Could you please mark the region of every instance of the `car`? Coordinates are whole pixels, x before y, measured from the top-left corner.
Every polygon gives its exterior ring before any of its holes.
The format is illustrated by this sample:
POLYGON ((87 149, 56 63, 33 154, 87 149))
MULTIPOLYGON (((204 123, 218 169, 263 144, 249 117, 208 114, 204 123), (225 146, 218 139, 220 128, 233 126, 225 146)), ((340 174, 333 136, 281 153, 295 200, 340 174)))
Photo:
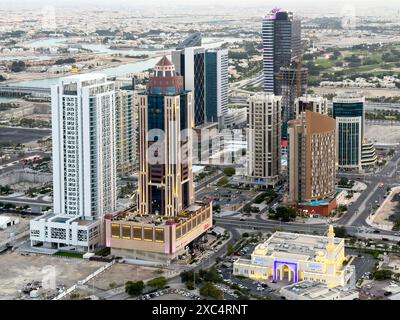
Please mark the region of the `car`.
POLYGON ((400 236, 400 233, 397 232, 393 235, 396 236, 400 236))
POLYGON ((374 230, 373 233, 378 234, 380 233, 380 230, 374 230))

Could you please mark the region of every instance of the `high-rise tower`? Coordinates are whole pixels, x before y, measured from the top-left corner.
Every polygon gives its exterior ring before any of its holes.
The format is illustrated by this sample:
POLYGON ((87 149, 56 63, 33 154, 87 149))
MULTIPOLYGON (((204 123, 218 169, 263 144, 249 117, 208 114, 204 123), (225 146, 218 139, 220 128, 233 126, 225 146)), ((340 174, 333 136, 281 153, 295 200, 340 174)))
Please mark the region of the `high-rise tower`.
POLYGON ((289 66, 294 61, 300 57, 301 53, 301 21, 295 19, 292 12, 288 12, 280 9, 273 9, 270 13, 263 18, 262 31, 263 53, 263 71, 264 81, 263 86, 265 92, 272 93, 276 95, 282 95, 279 88, 278 77, 281 67, 289 66))
POLYGON ((164 56, 155 67, 153 77, 151 77, 148 92, 139 96, 139 149, 140 159, 139 164, 140 168, 139 175, 139 212, 143 214, 149 213, 170 216, 174 216, 194 202, 192 164, 192 140, 193 116, 192 93, 183 89, 183 77, 176 74, 175 66, 164 56))
POLYGON ((110 247, 113 254, 138 259, 166 262, 186 255, 190 251, 191 243, 202 237, 212 226, 212 202, 195 202, 194 196, 192 166, 192 130, 194 126, 193 99, 192 92, 184 90, 183 77, 177 74, 174 65, 164 56, 156 65, 147 92, 138 95, 139 103, 139 155, 138 194, 138 205, 136 210, 128 210, 106 218, 106 244, 110 247))
POLYGON ((375 149, 372 143, 367 141, 364 136, 365 126, 365 110, 364 106, 365 98, 360 94, 356 92, 343 92, 334 97, 333 102, 332 116, 336 119, 337 129, 337 142, 338 168, 346 170, 360 170, 364 167, 374 165, 377 159, 375 149))
POLYGON ((172 61, 176 68, 176 72, 183 77, 183 88, 192 92, 193 96, 194 122, 195 126, 202 125, 205 121, 206 114, 205 107, 205 49, 201 47, 186 47, 182 49, 173 51, 171 52, 172 61))
POLYGON ((281 103, 282 97, 264 93, 258 93, 248 99, 248 121, 249 125, 247 139, 248 146, 247 155, 248 161, 247 176, 252 182, 262 186, 274 186, 280 181, 281 161, 281 103))
POLYGON ((225 128, 225 118, 228 112, 228 95, 229 85, 228 62, 228 49, 210 49, 206 51, 205 67, 206 81, 206 116, 207 122, 218 122, 220 128, 225 128))
POLYGON ((59 85, 52 86, 52 129, 53 151, 53 215, 40 217, 31 222, 31 241, 36 242, 40 241, 55 246, 73 245, 88 250, 93 249, 100 241, 100 224, 104 215, 112 213, 116 210, 116 163, 115 140, 115 92, 114 83, 107 81, 106 75, 100 74, 87 74, 61 78, 59 85))
POLYGON ((306 207, 313 207, 315 213, 326 215, 334 208, 336 203, 330 199, 335 193, 336 165, 335 133, 336 127, 335 120, 331 117, 314 112, 306 110, 298 119, 289 121, 289 159, 288 163, 289 171, 289 202, 300 204, 306 207))

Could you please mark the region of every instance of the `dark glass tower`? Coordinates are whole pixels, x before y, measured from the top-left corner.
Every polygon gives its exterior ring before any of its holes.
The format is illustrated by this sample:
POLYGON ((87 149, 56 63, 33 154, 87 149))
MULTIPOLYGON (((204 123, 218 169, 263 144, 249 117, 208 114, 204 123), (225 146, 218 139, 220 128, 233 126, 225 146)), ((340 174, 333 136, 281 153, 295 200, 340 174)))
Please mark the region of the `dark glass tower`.
POLYGON ((278 76, 281 67, 289 66, 291 62, 299 58, 301 54, 301 21, 293 18, 293 13, 278 9, 273 9, 263 20, 262 30, 263 52, 263 56, 264 92, 273 93, 276 95, 281 95, 280 87, 278 83, 278 76))
POLYGON ((278 75, 278 89, 281 93, 282 99, 282 139, 285 140, 289 138, 287 134, 288 130, 288 121, 295 119, 295 99, 306 94, 307 88, 308 69, 302 67, 296 63, 292 63, 289 67, 281 67, 280 71, 278 75))
POLYGON ((206 114, 207 122, 217 122, 220 128, 225 128, 225 118, 228 111, 228 95, 229 85, 228 62, 228 50, 224 49, 211 49, 206 51, 206 94, 206 114))
POLYGON ((334 97, 333 102, 332 116, 336 119, 337 129, 338 166, 342 169, 361 169, 362 163, 362 146, 364 139, 364 97, 352 92, 346 92, 334 97))
POLYGON ((172 61, 176 68, 177 73, 184 77, 184 88, 193 92, 194 102, 194 114, 195 126, 199 126, 205 122, 205 49, 200 47, 188 47, 181 50, 172 51, 172 61))

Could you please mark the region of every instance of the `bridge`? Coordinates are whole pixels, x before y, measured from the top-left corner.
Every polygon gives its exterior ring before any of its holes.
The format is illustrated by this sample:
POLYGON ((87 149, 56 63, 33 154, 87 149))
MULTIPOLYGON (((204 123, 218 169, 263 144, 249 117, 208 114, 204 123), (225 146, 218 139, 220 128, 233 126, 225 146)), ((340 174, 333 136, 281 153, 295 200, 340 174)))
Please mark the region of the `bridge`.
POLYGON ((33 199, 14 197, 6 197, 2 196, 4 197, 0 197, 0 201, 1 203, 5 203, 12 204, 18 206, 28 206, 31 208, 31 212, 34 213, 41 213, 43 209, 54 206, 53 205, 53 203, 42 199, 41 198, 37 199, 33 199))
POLYGON ((38 97, 49 98, 51 95, 51 89, 49 88, 34 87, 14 86, 9 86, 5 85, 7 86, 0 86, 0 96, 17 97, 31 96, 38 97))

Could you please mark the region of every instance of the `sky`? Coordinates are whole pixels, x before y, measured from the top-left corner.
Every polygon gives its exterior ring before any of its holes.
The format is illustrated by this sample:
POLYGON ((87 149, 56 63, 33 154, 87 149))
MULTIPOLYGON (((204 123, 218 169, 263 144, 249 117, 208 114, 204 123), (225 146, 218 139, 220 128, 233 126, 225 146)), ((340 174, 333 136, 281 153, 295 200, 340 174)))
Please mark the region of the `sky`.
POLYGON ((223 6, 247 6, 276 7, 274 6, 296 8, 305 7, 319 7, 353 5, 362 7, 369 6, 375 6, 385 7, 400 8, 400 0, 334 0, 336 1, 328 0, 216 0, 144 0, 58 0, 0 0, 0 4, 4 4, 8 7, 19 6, 25 6, 30 7, 47 5, 60 6, 79 6, 86 5, 114 7, 123 6, 137 7, 146 6, 164 6, 172 5, 179 6, 210 6, 214 5, 223 6))
MULTIPOLYGON (((175 9, 178 13, 187 12, 194 12, 197 7, 200 15, 204 16, 210 9, 214 8, 217 15, 226 9, 228 14, 239 15, 242 9, 253 15, 258 12, 262 15, 277 7, 292 11, 300 16, 309 16, 318 14, 332 16, 341 16, 345 12, 354 12, 359 16, 391 16, 394 14, 400 17, 400 0, 0 0, 0 10, 17 10, 41 10, 46 6, 51 5, 57 10, 66 9, 70 8, 74 10, 122 10, 137 11, 149 9, 155 11, 160 10, 162 15, 166 11, 172 14, 175 9), (227 11, 231 8, 231 12, 227 11)), ((244 11, 242 15, 247 15, 244 11)))

